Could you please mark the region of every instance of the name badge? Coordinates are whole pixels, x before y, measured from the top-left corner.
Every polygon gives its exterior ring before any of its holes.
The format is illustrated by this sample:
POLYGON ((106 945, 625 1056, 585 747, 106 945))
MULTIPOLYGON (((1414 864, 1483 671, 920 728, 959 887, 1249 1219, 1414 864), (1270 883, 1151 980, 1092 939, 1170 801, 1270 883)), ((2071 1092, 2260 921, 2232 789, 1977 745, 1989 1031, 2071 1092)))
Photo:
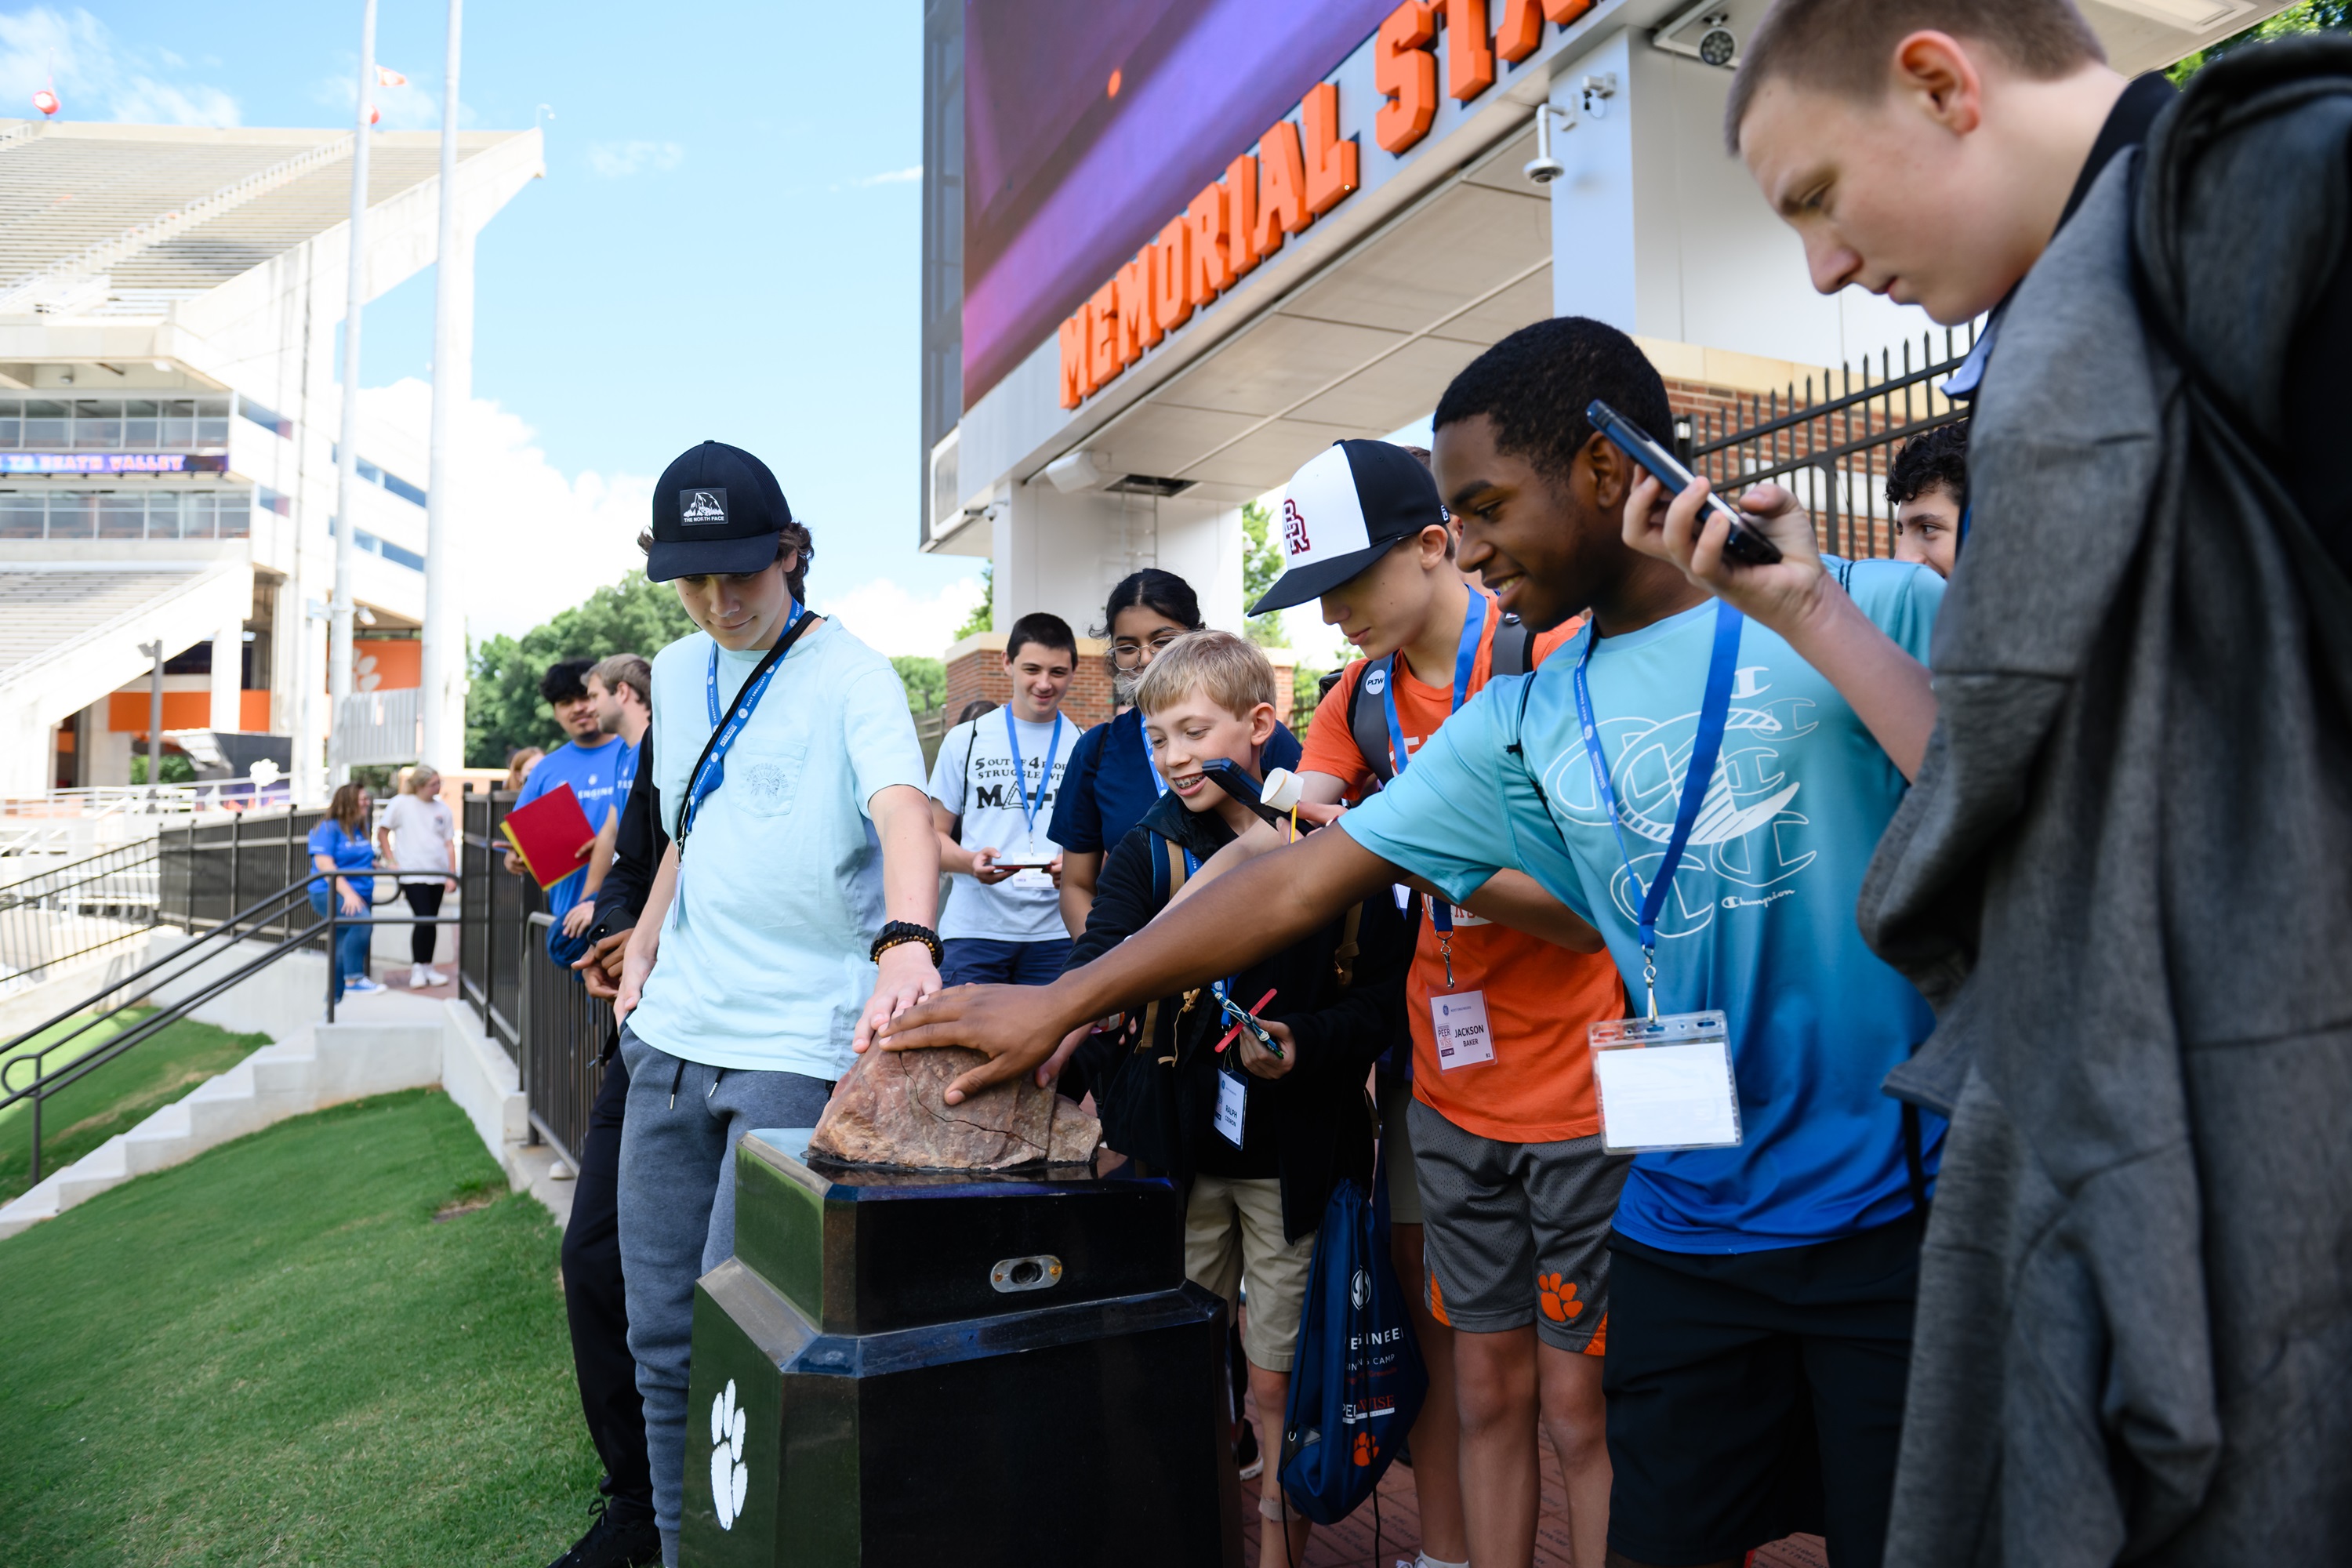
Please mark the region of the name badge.
POLYGON ((1042 868, 1029 868, 1018 871, 1006 880, 1005 887, 1031 890, 1054 890, 1055 885, 1049 874, 1042 868))
POLYGON ((1218 1074, 1218 1097, 1213 1118, 1214 1129, 1236 1148, 1243 1147, 1247 1084, 1234 1074, 1220 1070, 1218 1074))
POLYGON ((1601 1114, 1604 1147, 1613 1153, 1738 1146, 1742 1137, 1736 1085, 1729 1058, 1726 1015, 1720 1009, 1657 1018, 1632 1018, 1591 1025, 1590 1034, 1596 1092, 1601 1114))
POLYGON ((1433 994, 1430 999, 1437 1058, 1441 1071, 1494 1061, 1496 1056, 1483 992, 1433 994))

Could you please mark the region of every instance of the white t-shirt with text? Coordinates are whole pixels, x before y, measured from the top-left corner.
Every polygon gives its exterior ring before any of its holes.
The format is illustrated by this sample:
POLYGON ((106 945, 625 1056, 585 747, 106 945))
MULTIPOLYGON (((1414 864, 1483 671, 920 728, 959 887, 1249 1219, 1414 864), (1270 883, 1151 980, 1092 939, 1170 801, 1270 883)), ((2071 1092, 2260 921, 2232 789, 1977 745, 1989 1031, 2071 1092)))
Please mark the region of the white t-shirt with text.
MULTIPOLYGON (((1011 709, 999 709, 950 730, 942 740, 929 784, 931 797, 961 820, 959 842, 970 850, 994 846, 1003 860, 1047 860, 1059 851, 1048 836, 1056 794, 1084 727, 1064 718, 1055 741, 1055 725, 1007 719, 1011 709), (1018 735, 1022 774, 1016 790, 1009 721, 1018 735)), ((1055 889, 1047 874, 1030 870, 990 886, 959 875, 940 926, 942 939, 978 938, 1024 942, 1067 939, 1055 889)))

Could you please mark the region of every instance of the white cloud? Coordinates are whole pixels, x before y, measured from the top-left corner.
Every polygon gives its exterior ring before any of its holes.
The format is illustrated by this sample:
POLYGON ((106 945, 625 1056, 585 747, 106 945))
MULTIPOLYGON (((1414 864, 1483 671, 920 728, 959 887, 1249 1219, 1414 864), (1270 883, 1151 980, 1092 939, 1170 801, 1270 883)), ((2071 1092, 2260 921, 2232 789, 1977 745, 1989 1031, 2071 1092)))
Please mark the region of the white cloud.
POLYGON ((940 657, 953 640, 953 634, 982 600, 987 586, 976 573, 952 582, 931 595, 919 597, 892 578, 877 578, 836 593, 825 591, 821 575, 811 585, 811 607, 833 616, 866 644, 889 656, 909 655, 940 657))
POLYGON ((646 171, 664 172, 676 168, 683 161, 684 148, 676 142, 633 141, 625 142, 594 142, 587 149, 587 162, 592 172, 602 178, 623 178, 646 171))
MULTIPOLYGON (((588 470, 568 478, 549 461, 527 422, 491 401, 475 398, 454 424, 456 579, 471 637, 521 634, 644 564, 634 540, 648 521, 654 476, 588 470)), ((377 429, 388 425, 405 434, 406 443, 422 450, 428 432, 431 388, 423 379, 409 378, 362 393, 362 421, 377 429)))
MULTIPOLYGON (((519 636, 644 565, 635 541, 648 522, 655 475, 588 470, 567 476, 549 460, 529 423, 492 401, 477 398, 454 423, 456 580, 470 637, 519 636)), ((812 602, 885 655, 940 656, 986 591, 976 572, 920 596, 887 576, 835 589, 821 569, 812 585, 812 602)), ((426 448, 432 388, 419 378, 362 392, 362 425, 383 434, 361 448, 381 452, 426 448)))
POLYGON ((923 166, 917 165, 865 177, 852 183, 857 186, 866 187, 920 181, 923 166))
POLYGON ((60 118, 142 123, 228 126, 239 123, 238 103, 227 91, 176 75, 188 68, 179 58, 162 50, 151 55, 119 45, 108 26, 87 10, 37 6, 0 16, 0 111, 31 117, 30 96, 47 83, 54 68, 56 89, 63 103, 60 118))

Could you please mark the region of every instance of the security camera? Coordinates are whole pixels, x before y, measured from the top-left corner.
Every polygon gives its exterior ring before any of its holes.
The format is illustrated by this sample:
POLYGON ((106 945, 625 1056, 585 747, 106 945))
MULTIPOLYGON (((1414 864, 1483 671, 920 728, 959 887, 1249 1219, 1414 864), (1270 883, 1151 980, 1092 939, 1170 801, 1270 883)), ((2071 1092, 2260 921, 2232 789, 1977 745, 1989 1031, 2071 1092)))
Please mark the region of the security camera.
POLYGON ((1728 13, 1717 12, 1701 18, 1705 28, 1697 46, 1698 58, 1706 64, 1726 69, 1732 66, 1737 53, 1737 38, 1727 26, 1728 13))
POLYGON ((1538 108, 1536 115, 1537 144, 1536 156, 1523 165, 1523 174, 1531 182, 1541 187, 1564 175, 1564 165, 1552 155, 1550 131, 1555 117, 1560 121, 1563 130, 1573 128, 1577 121, 1575 111, 1567 106, 1546 103, 1538 108))

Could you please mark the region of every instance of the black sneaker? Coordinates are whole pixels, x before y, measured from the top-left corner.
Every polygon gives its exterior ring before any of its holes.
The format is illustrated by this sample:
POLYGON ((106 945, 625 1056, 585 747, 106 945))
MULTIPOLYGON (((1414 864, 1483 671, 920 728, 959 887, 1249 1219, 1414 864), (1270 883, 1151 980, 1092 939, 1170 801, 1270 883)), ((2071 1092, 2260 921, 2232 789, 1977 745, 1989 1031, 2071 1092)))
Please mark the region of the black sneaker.
POLYGON ((661 1539, 652 1511, 640 1504, 622 1503, 615 1509, 600 1498, 589 1507, 595 1521, 565 1554, 557 1559, 549 1568, 642 1568, 661 1563, 662 1557, 661 1539))

